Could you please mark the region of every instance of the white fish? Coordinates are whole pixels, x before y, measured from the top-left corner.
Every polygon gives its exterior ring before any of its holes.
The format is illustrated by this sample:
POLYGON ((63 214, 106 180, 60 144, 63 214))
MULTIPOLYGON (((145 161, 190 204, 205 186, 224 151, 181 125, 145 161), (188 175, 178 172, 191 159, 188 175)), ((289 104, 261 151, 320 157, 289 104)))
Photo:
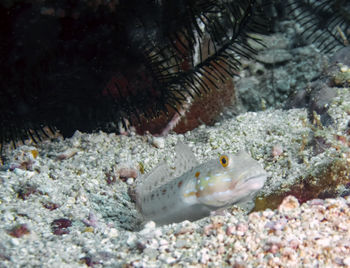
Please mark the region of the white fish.
POLYGON ((216 159, 213 159, 201 164, 199 164, 189 147, 182 143, 176 144, 176 158, 173 170, 165 163, 157 167, 147 175, 140 178, 136 188, 136 206, 146 220, 151 220, 159 224, 165 224, 187 220, 196 220, 207 216, 213 211, 235 204, 246 206, 253 201, 256 194, 263 186, 268 175, 258 162, 250 157, 246 152, 242 151, 234 155, 225 154, 216 159))

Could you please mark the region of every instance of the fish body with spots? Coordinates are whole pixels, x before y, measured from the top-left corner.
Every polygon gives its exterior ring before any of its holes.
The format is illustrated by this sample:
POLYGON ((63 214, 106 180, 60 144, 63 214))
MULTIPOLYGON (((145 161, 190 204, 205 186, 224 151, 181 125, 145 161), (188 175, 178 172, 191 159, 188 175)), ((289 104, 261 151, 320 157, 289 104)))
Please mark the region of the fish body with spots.
POLYGON ((145 176, 141 177, 136 186, 136 206, 143 216, 145 220, 151 220, 160 225, 183 221, 186 220, 194 221, 209 215, 213 211, 235 204, 245 207, 251 206, 256 194, 263 186, 267 178, 267 174, 258 161, 254 160, 248 153, 241 151, 234 155, 228 154, 224 154, 215 159, 199 164, 189 147, 182 143, 176 144, 176 156, 174 168, 170 168, 166 163, 160 165, 145 176))

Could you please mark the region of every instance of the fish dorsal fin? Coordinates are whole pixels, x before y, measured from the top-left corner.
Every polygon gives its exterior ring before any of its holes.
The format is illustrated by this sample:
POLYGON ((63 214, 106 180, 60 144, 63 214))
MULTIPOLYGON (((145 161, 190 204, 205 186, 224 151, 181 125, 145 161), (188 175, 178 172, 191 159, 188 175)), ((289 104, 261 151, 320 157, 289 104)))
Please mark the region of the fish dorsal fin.
POLYGON ((160 165, 155 168, 149 173, 141 177, 137 183, 136 190, 139 195, 146 195, 163 185, 182 175, 189 170, 194 167, 198 165, 198 163, 193 153, 189 147, 181 142, 178 142, 175 148, 176 153, 175 162, 173 168, 170 168, 166 162, 161 163, 160 165))
POLYGON ((136 187, 136 191, 143 194, 147 194, 152 192, 155 189, 166 183, 170 180, 171 180, 171 172, 169 167, 166 162, 163 162, 149 173, 146 175, 141 177, 136 187))
POLYGON ((173 177, 178 177, 182 175, 184 173, 188 171, 199 164, 195 156, 191 150, 190 147, 179 141, 176 145, 175 147, 176 155, 174 167, 175 168, 172 174, 173 177))

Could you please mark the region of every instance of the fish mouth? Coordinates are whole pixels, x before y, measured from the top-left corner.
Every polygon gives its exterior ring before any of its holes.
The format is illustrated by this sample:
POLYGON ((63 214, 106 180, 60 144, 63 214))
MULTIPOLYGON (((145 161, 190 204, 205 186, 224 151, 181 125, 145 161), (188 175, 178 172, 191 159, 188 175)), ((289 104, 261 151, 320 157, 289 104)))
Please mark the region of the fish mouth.
POLYGON ((263 173, 257 174, 249 177, 237 184, 235 188, 240 189, 250 190, 252 191, 261 189, 265 183, 267 178, 267 173, 265 172, 263 173))

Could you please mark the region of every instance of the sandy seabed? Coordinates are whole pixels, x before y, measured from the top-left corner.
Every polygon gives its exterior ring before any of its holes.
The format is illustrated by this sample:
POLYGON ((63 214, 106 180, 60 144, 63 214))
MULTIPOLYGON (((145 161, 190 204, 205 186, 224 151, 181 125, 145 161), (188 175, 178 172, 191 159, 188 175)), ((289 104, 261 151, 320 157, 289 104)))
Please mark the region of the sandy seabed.
MULTIPOLYGON (((168 266, 191 267, 323 267, 350 266, 350 198, 315 199, 301 205, 294 196, 287 196, 276 210, 267 209, 249 214, 235 206, 223 215, 211 216, 195 222, 186 221, 181 223, 162 226, 157 226, 152 222, 144 223, 129 194, 138 177, 137 173, 143 168, 146 173, 164 160, 170 163, 174 158, 174 147, 178 139, 189 145, 200 162, 215 157, 220 153, 227 152, 233 153, 243 149, 247 151, 264 166, 270 176, 260 194, 266 195, 288 189, 303 176, 314 173, 332 161, 333 157, 348 158, 347 147, 339 151, 336 146, 331 146, 324 151, 315 155, 312 142, 302 143, 316 129, 307 119, 307 111, 303 109, 271 110, 254 113, 245 113, 233 118, 224 120, 211 127, 205 125, 183 135, 171 134, 164 138, 132 135, 128 137, 105 133, 87 134, 76 132, 72 138, 43 143, 39 145, 25 145, 6 153, 7 160, 0 173, 0 267, 83 267, 87 265, 95 267, 161 267, 168 266), (273 155, 275 145, 282 150, 281 154, 273 155)), ((345 133, 349 119, 348 109, 350 101, 349 89, 336 89, 339 93, 330 106, 329 113, 335 123, 323 130, 325 139, 331 142, 335 135, 345 133)))

